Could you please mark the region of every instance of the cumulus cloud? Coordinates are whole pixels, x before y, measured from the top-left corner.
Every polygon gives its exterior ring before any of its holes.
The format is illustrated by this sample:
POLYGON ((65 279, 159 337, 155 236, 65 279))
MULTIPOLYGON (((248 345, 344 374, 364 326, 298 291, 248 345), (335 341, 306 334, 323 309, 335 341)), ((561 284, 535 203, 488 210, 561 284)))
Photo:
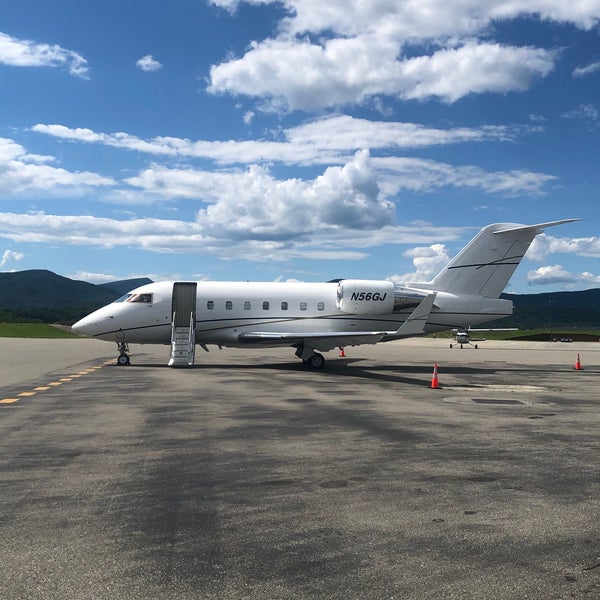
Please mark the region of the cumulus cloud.
MULTIPOLYGON (((371 121, 344 115, 332 115, 286 129, 282 133, 284 141, 191 140, 184 138, 160 136, 146 140, 124 132, 110 133, 96 132, 86 128, 73 128, 58 124, 37 124, 32 127, 32 131, 58 138, 83 143, 93 143, 161 156, 204 158, 213 160, 222 164, 230 164, 275 161, 311 164, 345 161, 349 154, 361 149, 420 148, 468 142, 498 141, 503 142, 514 141, 520 136, 536 129, 501 126, 484 126, 477 128, 460 127, 445 129, 424 126, 419 124, 388 121, 371 121)), ((251 121, 255 114, 251 111, 246 121, 251 121)))
POLYGON ((8 249, 4 251, 0 260, 0 267, 4 267, 8 263, 12 261, 18 261, 22 260, 25 256, 23 253, 15 251, 9 250, 8 249))
POLYGON ((197 220, 212 229, 225 230, 238 236, 257 235, 269 238, 283 236, 287 238, 301 237, 308 232, 339 227, 345 229, 370 229, 392 224, 394 220, 395 208, 391 202, 381 199, 375 176, 369 165, 369 153, 364 151, 357 154, 354 160, 341 167, 330 167, 314 180, 308 182, 296 179, 276 182, 264 169, 252 168, 235 183, 241 186, 220 192, 221 197, 217 203, 199 211, 197 220))
POLYGON ((425 226, 421 225, 409 226, 388 225, 380 229, 359 229, 350 231, 332 225, 327 229, 321 228, 317 231, 306 231, 295 239, 277 239, 269 235, 261 235, 236 237, 235 230, 228 235, 212 231, 209 222, 141 218, 122 220, 85 215, 79 216, 65 216, 40 213, 28 214, 0 213, 0 237, 25 243, 59 244, 73 246, 86 246, 106 248, 129 247, 160 253, 177 253, 213 255, 223 258, 233 258, 260 261, 269 261, 294 259, 315 260, 335 259, 352 260, 364 259, 366 254, 362 249, 378 246, 384 243, 397 244, 430 243, 434 240, 456 240, 464 234, 464 228, 425 226))
MULTIPOLYGON (((275 37, 254 42, 244 55, 211 66, 209 91, 254 97, 262 110, 313 110, 326 107, 363 103, 380 95, 406 99, 436 98, 446 102, 454 102, 470 94, 515 92, 527 89, 535 78, 544 77, 552 70, 559 55, 553 49, 507 46, 489 40, 490 23, 518 18, 536 18, 571 24, 587 31, 596 25, 600 17, 600 7, 596 1, 569 5, 560 0, 505 0, 448 2, 444 0, 393 2, 388 1, 332 0, 325 5, 314 0, 284 0, 280 2, 287 10, 275 37)), ((214 4, 233 12, 242 0, 212 0, 214 4)), ((597 67, 591 65, 576 70, 575 76, 587 75, 597 67)), ((247 4, 266 4, 269 0, 247 0, 247 4)))
POLYGON ((90 172, 73 172, 46 164, 53 161, 52 157, 28 154, 24 147, 7 138, 0 138, 0 192, 12 195, 34 190, 48 190, 57 191, 61 189, 106 186, 111 186, 115 184, 115 180, 90 172))
POLYGON ((418 247, 405 251, 403 255, 412 259, 415 270, 414 272, 401 275, 393 275, 388 278, 395 283, 399 283, 404 284, 410 282, 423 282, 431 280, 450 260, 445 244, 436 243, 432 245, 424 247, 418 247))
MULTIPOLYGON (((332 115, 287 129, 282 132, 284 141, 226 141, 192 140, 170 137, 158 137, 147 140, 123 132, 107 134, 83 128, 71 128, 56 124, 36 124, 32 131, 75 142, 100 144, 159 156, 209 159, 223 165, 281 162, 288 164, 347 164, 356 152, 365 149, 379 151, 437 146, 469 142, 478 143, 489 141, 510 142, 517 140, 520 135, 537 131, 534 127, 483 126, 478 128, 459 127, 444 129, 429 127, 413 123, 370 121, 345 115, 332 115)), ((487 193, 515 196, 520 194, 541 195, 545 186, 556 178, 552 175, 523 170, 488 172, 475 166, 457 166, 424 159, 373 156, 369 164, 377 173, 382 191, 389 196, 396 194, 402 189, 425 191, 444 186, 450 186, 481 189, 487 193)), ((211 175, 189 169, 169 169, 163 166, 155 165, 127 181, 130 185, 158 191, 166 196, 195 197, 203 194, 204 182, 209 180, 220 186, 228 185, 225 180, 237 176, 218 172, 211 175)))
POLYGON ((146 72, 150 72, 158 70, 164 66, 160 62, 156 60, 149 54, 141 58, 135 63, 138 68, 146 72))
POLYGON ((544 260, 548 255, 557 253, 572 254, 585 257, 600 258, 600 238, 595 236, 580 238, 559 238, 546 234, 541 234, 536 237, 532 243, 527 253, 527 258, 538 261, 544 260))
POLYGON ((371 168, 369 153, 362 150, 349 162, 343 166, 329 167, 319 176, 310 182, 298 179, 276 180, 266 168, 255 165, 243 172, 227 173, 181 169, 166 169, 157 165, 125 181, 131 186, 143 189, 147 199, 147 193, 172 197, 195 199, 210 204, 198 212, 197 220, 206 230, 226 235, 266 238, 299 237, 319 229, 335 227, 366 229, 384 226, 393 222, 395 209, 393 204, 381 197, 375 174, 371 168))
POLYGON ((395 157, 374 157, 372 161, 374 167, 381 173, 382 179, 381 187, 386 194, 393 195, 404 189, 423 192, 446 186, 470 189, 479 189, 491 194, 498 194, 509 197, 521 195, 542 195, 546 185, 557 178, 553 175, 522 170, 489 172, 475 166, 457 166, 426 159, 395 157))
POLYGON ((468 42, 459 47, 439 50, 431 55, 398 59, 398 45, 379 37, 364 36, 355 38, 326 40, 321 46, 308 41, 268 40, 260 44, 254 43, 251 49, 244 57, 211 67, 209 91, 213 93, 229 93, 271 99, 270 107, 274 110, 313 110, 319 108, 361 103, 373 96, 383 94, 405 99, 421 99, 436 97, 447 102, 453 102, 471 93, 520 91, 526 89, 533 78, 546 76, 554 67, 554 52, 538 48, 503 46, 499 44, 468 42))
POLYGON ((600 277, 589 272, 577 273, 571 273, 559 264, 548 266, 542 266, 535 270, 529 271, 527 277, 528 281, 528 285, 554 285, 558 284, 570 286, 573 285, 585 284, 596 285, 600 283, 600 277))
POLYGON ((66 67, 71 75, 82 78, 87 79, 89 72, 87 62, 81 55, 74 51, 65 49, 58 45, 52 45, 44 43, 39 43, 29 40, 21 40, 4 33, 0 33, 0 64, 18 67, 66 67))

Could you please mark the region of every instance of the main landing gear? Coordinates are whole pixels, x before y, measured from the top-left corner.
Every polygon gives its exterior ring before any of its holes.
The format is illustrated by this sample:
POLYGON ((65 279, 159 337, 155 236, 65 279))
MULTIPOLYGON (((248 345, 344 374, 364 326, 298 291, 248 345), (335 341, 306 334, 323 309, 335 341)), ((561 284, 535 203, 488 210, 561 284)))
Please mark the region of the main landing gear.
POLYGON ((128 345, 126 342, 117 342, 118 347, 119 355, 117 359, 117 366, 125 366, 130 365, 130 355, 128 345))
POLYGON ((325 364, 325 360, 324 356, 320 354, 309 348, 305 348, 304 346, 298 346, 295 354, 303 360, 304 364, 313 369, 319 369, 323 368, 325 364))

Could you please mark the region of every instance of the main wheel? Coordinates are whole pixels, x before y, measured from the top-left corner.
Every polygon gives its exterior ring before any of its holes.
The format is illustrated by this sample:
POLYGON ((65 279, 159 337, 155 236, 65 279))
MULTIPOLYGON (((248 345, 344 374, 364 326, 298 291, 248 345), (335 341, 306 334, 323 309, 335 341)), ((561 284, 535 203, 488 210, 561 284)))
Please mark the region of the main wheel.
POLYGON ((117 361, 117 365, 120 366, 125 366, 130 364, 130 358, 128 355, 122 354, 118 356, 117 361))
POLYGON ((319 369, 324 367, 325 363, 325 358, 320 354, 315 352, 306 362, 311 368, 315 369, 319 369))

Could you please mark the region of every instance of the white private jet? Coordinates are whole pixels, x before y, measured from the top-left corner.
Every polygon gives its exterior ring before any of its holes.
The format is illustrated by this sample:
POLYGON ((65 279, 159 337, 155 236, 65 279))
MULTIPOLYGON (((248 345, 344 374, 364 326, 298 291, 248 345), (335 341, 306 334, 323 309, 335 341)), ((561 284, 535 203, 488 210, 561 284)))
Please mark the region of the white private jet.
POLYGON ((326 361, 321 353, 342 347, 383 342, 456 328, 461 328, 512 315, 512 302, 499 297, 534 238, 546 228, 577 220, 569 219, 533 225, 495 224, 486 226, 432 281, 399 285, 387 280, 340 279, 324 283, 279 282, 264 283, 242 282, 160 282, 142 286, 75 323, 72 328, 79 334, 118 343, 118 365, 130 363, 128 343, 172 345, 169 366, 193 366, 196 344, 208 351, 207 345, 234 347, 267 347, 286 346, 295 348, 295 354, 311 368, 322 368, 326 361))

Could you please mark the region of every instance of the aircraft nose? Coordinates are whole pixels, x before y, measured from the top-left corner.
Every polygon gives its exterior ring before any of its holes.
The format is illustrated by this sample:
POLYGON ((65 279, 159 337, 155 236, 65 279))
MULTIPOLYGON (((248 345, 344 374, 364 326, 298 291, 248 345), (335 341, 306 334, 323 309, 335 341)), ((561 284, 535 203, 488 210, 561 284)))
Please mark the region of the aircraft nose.
POLYGON ((97 327, 97 321, 96 317, 92 314, 85 317, 81 319, 72 325, 71 329, 77 333, 77 334, 85 336, 93 336, 94 332, 97 327))

